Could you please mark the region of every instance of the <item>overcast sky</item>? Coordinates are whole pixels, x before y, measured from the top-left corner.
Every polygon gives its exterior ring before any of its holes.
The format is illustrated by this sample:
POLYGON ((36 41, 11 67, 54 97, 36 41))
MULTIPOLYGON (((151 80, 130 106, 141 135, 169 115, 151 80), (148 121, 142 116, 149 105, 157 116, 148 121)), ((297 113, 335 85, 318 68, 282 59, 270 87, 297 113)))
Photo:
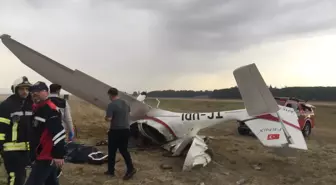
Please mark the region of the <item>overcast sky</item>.
MULTIPOLYGON (((259 68, 266 82, 279 87, 288 86, 336 86, 335 62, 336 58, 336 0, 330 0, 140 0, 15 0, 0 0, 0 33, 6 33, 26 45, 73 69, 78 69, 111 85, 126 91, 165 89, 216 89, 234 86, 235 82, 232 73, 235 68, 254 62, 259 68)), ((43 79, 19 61, 4 45, 0 44, 1 77, 0 87, 9 87, 14 79, 21 75, 25 75, 33 81, 43 79)))

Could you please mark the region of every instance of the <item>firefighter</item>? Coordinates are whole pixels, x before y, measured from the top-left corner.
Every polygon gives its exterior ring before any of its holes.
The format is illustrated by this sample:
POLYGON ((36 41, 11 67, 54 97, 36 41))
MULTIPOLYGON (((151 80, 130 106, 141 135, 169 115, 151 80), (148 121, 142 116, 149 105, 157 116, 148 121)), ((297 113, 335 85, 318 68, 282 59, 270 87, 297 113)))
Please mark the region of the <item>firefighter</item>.
POLYGON ((26 167, 29 162, 29 148, 30 150, 29 141, 29 135, 31 122, 32 110, 32 105, 33 103, 30 97, 29 90, 31 84, 26 77, 24 76, 16 79, 11 87, 13 94, 0 104, 0 145, 1 153, 8 176, 7 180, 7 184, 14 185, 23 185, 26 177, 26 167))
POLYGON ((27 181, 25 185, 59 185, 58 178, 60 174, 60 170, 64 163, 65 149, 65 138, 66 136, 64 127, 62 125, 61 114, 58 110, 56 105, 48 98, 48 86, 43 82, 38 82, 31 86, 30 90, 32 95, 33 100, 35 103, 32 120, 32 128, 33 132, 32 137, 32 147, 35 149, 36 153, 34 161, 31 172, 27 181))

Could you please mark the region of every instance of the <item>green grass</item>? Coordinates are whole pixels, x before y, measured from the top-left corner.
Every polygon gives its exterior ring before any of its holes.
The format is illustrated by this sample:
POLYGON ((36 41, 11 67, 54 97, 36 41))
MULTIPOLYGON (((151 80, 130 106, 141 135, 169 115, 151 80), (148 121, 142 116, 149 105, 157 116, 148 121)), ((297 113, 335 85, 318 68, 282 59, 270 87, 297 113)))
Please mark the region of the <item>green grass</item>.
MULTIPOLYGON (((78 184, 82 185, 123 184, 155 184, 168 185, 177 184, 194 185, 203 182, 207 185, 210 184, 234 184, 242 178, 250 180, 245 184, 266 185, 286 184, 297 185, 308 185, 312 184, 323 185, 332 185, 336 184, 336 124, 336 106, 327 106, 319 104, 316 110, 316 126, 313 130, 312 136, 307 139, 309 151, 301 151, 297 153, 296 158, 292 159, 280 157, 273 154, 272 150, 264 148, 256 138, 239 136, 236 131, 237 126, 236 123, 224 124, 202 131, 202 132, 216 137, 209 145, 214 151, 214 161, 204 168, 190 172, 181 172, 181 168, 184 160, 179 158, 168 158, 162 157, 162 151, 132 151, 132 157, 136 166, 139 170, 134 179, 128 182, 123 182, 120 178, 124 171, 124 165, 122 161, 117 164, 117 178, 113 179, 108 178, 102 175, 107 166, 101 166, 66 164, 64 167, 64 175, 61 180, 61 185, 73 185, 78 184), (163 170, 159 167, 162 163, 173 165, 173 170, 163 170), (252 165, 262 163, 262 171, 254 170, 252 165)), ((74 100, 70 102, 72 109, 73 119, 79 130, 79 136, 78 141, 87 144, 94 144, 95 142, 106 138, 106 134, 107 124, 103 121, 104 111, 98 109, 84 102, 74 100)), ((241 102, 227 101, 187 100, 165 99, 161 99, 160 108, 180 112, 201 112, 238 109, 245 108, 241 102)), ((3 171, 0 174, 2 177, 0 182, 5 182, 5 175, 3 171)), ((149 103, 155 107, 156 101, 151 99, 149 103)), ((106 146, 99 149, 106 151, 106 146)))

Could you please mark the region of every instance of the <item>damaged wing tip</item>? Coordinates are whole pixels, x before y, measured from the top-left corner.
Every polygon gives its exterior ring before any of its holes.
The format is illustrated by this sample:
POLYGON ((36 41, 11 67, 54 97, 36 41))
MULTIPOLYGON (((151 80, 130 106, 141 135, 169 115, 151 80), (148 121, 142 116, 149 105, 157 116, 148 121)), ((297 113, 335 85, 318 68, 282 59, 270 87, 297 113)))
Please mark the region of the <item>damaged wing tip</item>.
POLYGON ((2 39, 7 38, 11 38, 11 36, 7 34, 1 34, 0 37, 2 39))

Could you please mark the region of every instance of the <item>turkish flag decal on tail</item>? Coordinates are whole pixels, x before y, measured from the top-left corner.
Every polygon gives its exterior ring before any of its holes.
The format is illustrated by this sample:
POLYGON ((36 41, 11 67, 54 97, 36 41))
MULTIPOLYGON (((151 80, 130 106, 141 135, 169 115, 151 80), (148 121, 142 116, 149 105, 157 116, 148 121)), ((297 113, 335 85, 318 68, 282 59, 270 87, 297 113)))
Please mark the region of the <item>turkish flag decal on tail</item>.
POLYGON ((267 140, 275 140, 280 138, 280 134, 269 134, 268 133, 267 140))

